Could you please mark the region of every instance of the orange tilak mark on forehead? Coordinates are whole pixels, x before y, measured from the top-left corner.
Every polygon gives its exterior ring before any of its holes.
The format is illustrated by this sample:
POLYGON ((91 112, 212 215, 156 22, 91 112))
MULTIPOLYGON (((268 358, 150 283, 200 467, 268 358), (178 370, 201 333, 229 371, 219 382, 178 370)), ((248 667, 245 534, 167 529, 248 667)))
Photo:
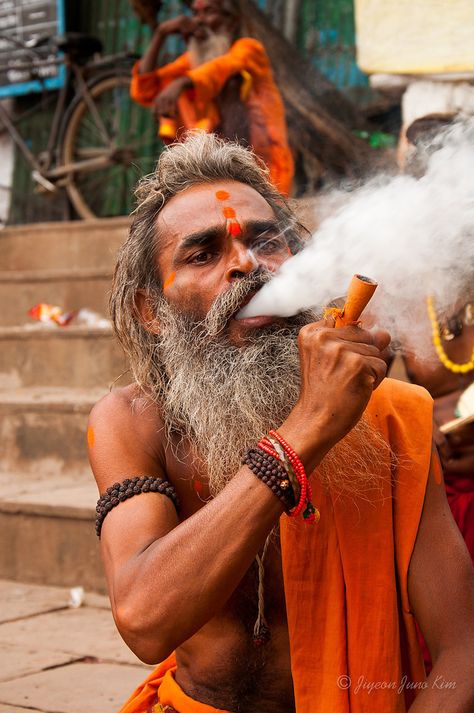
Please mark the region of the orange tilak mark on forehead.
POLYGON ((87 432, 87 440, 89 448, 91 448, 94 446, 95 438, 94 431, 92 427, 88 427, 87 432))
POLYGON ((215 194, 216 198, 221 201, 222 201, 226 200, 230 198, 230 195, 227 191, 223 190, 218 190, 215 194))
POLYGON ((228 231, 231 236, 235 237, 241 234, 242 231, 239 222, 235 220, 229 222, 228 229, 228 231))
POLYGON ((237 217, 236 216, 236 213, 234 209, 231 207, 224 207, 223 212, 224 217, 228 219, 237 217))
POLYGON ((163 287, 164 290, 171 286, 175 280, 176 276, 176 272, 171 272, 164 282, 163 287))

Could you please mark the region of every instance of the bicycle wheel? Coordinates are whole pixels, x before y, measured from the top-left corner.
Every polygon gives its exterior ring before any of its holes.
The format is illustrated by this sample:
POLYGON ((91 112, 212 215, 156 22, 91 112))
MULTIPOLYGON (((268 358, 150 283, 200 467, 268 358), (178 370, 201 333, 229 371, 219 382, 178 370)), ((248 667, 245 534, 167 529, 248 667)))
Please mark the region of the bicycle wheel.
POLYGON ((130 99, 130 76, 116 75, 101 79, 89 89, 93 102, 92 109, 82 97, 72 107, 63 132, 61 154, 62 164, 102 157, 108 161, 106 166, 93 170, 76 170, 67 180, 66 189, 73 206, 81 218, 88 219, 130 214, 133 207, 133 190, 138 178, 152 171, 163 145, 156 136, 156 128, 150 112, 130 99))

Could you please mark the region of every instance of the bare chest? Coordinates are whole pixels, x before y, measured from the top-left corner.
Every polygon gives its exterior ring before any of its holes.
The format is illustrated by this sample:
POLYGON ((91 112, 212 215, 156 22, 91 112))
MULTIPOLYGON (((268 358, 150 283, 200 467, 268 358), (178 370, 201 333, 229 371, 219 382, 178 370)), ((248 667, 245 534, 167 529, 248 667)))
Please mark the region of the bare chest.
MULTIPOLYGON (((179 684, 188 695, 208 705, 234 713, 253 713, 257 710, 270 710, 274 713, 293 713, 294 700, 290 661, 290 654, 279 537, 278 531, 273 531, 269 537, 265 555, 260 562, 254 561, 222 609, 215 612, 209 622, 177 651, 178 668, 176 678, 179 684), (256 645, 254 635, 258 622, 265 622, 269 630, 269 638, 264 644, 256 645)), ((169 477, 178 492, 181 503, 181 518, 186 519, 205 505, 209 497, 206 480, 193 463, 180 458, 180 463, 169 463, 169 477)))

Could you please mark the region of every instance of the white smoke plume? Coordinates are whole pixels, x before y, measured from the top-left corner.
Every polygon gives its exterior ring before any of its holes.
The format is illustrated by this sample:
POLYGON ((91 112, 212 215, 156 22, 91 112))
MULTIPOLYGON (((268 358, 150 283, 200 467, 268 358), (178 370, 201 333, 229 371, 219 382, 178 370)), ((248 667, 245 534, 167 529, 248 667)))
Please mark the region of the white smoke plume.
POLYGON ((396 336, 402 336, 406 346, 423 358, 429 349, 431 332, 425 320, 420 315, 426 316, 426 296, 433 295, 438 313, 447 314, 463 301, 473 298, 474 282, 474 122, 454 125, 438 139, 424 175, 418 179, 411 176, 379 177, 348 194, 341 208, 324 220, 302 252, 285 262, 275 278, 263 287, 239 316, 275 315, 288 316, 310 307, 320 310, 331 300, 344 294, 353 274, 360 273, 375 279, 379 286, 367 311, 379 326, 387 328, 396 336))

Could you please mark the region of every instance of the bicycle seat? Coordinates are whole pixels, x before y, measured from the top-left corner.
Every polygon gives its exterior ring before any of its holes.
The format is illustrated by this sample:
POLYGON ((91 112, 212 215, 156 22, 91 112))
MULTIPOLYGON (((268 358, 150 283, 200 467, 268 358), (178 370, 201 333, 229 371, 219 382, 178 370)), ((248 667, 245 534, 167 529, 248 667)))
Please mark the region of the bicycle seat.
POLYGON ((76 61, 85 60, 93 55, 97 53, 101 53, 103 48, 102 42, 96 37, 80 33, 68 33, 57 39, 57 47, 76 61))

